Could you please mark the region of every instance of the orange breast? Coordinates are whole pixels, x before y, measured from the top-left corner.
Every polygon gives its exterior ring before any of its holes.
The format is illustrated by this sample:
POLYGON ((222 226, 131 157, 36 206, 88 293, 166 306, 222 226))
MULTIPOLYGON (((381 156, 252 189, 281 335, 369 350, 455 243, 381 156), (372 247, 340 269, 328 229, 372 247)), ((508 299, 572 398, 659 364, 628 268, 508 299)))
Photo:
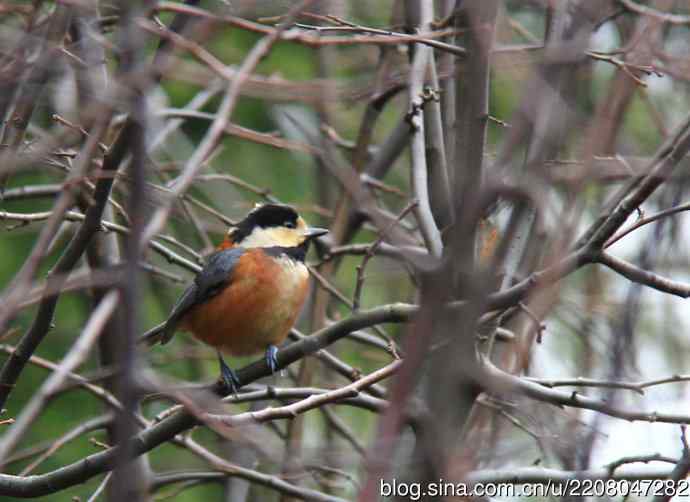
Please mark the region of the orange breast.
POLYGON ((272 259, 258 249, 248 251, 240 257, 234 270, 232 282, 217 295, 207 301, 192 308, 182 319, 180 328, 191 332, 196 338, 229 354, 238 356, 254 354, 265 350, 268 345, 277 345, 283 342, 295 322, 304 302, 308 288, 308 273, 304 264, 290 265, 285 261, 272 259))

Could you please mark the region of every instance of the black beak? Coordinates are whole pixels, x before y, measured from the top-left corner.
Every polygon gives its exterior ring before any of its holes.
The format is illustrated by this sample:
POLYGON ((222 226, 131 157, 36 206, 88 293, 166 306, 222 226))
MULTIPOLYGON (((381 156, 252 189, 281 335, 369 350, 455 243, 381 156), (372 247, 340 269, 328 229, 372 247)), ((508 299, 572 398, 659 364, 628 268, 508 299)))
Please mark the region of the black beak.
POLYGON ((327 234, 329 231, 328 229, 313 227, 309 228, 308 228, 304 235, 308 240, 311 239, 327 234))

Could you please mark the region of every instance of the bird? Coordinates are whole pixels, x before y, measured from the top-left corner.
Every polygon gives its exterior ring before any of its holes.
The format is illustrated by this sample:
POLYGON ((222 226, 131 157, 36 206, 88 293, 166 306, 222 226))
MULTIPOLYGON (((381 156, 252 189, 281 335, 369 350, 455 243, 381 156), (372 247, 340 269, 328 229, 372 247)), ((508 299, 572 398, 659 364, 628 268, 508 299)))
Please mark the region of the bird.
POLYGON ((176 302, 166 320, 143 334, 140 340, 150 346, 156 343, 167 344, 177 331, 188 331, 197 339, 215 348, 217 352, 222 381, 229 390, 236 394, 240 384, 237 375, 224 360, 223 354, 234 356, 248 356, 264 351, 266 364, 273 374, 277 368, 278 346, 284 341, 297 319, 308 292, 309 272, 304 260, 311 240, 328 233, 327 229, 310 227, 291 205, 267 203, 258 205, 236 224, 230 226, 222 242, 208 258, 202 269, 176 302))

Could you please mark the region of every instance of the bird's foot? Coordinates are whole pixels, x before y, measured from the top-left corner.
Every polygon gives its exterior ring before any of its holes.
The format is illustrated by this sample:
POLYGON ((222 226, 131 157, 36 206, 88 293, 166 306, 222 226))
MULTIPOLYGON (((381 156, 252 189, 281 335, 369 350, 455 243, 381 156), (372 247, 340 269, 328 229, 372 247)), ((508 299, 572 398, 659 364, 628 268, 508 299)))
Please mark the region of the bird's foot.
POLYGON ((276 372, 278 364, 277 358, 278 348, 274 345, 269 345, 266 350, 265 355, 265 361, 272 374, 276 372))
POLYGON ((237 392, 241 385, 238 377, 234 370, 231 369, 224 360, 221 354, 218 353, 219 364, 220 368, 220 372, 223 383, 230 392, 236 396, 237 396, 237 392))

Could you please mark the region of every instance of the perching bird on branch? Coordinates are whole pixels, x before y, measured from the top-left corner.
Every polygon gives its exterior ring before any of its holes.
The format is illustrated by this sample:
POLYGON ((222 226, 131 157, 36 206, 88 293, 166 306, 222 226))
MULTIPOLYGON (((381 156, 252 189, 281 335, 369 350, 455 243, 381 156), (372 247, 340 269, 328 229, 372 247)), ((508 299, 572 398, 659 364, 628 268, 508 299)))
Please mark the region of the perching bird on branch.
POLYGON ((276 368, 277 346, 283 342, 296 321, 307 294, 309 272, 304 262, 310 240, 328 232, 324 229, 309 227, 293 208, 285 205, 265 204, 257 207, 235 226, 230 227, 224 241, 175 304, 167 320, 144 334, 141 341, 151 344, 158 342, 167 343, 176 331, 189 331, 198 339, 217 349, 222 380, 231 391, 236 392, 239 382, 234 372, 224 361, 222 353, 237 356, 249 355, 265 351, 266 363, 273 372, 276 368))

